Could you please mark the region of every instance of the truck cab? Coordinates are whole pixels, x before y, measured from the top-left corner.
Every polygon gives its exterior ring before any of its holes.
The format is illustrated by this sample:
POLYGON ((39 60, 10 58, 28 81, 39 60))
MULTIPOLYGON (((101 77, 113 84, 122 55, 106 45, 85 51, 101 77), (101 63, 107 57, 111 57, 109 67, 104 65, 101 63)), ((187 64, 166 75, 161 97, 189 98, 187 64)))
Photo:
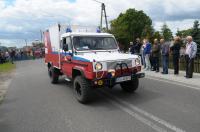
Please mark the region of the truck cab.
POLYGON ((51 80, 52 83, 59 83, 59 76, 65 76, 66 80, 73 82, 73 86, 76 97, 78 101, 82 103, 86 103, 89 99, 92 89, 110 87, 108 88, 113 88, 116 84, 120 84, 122 89, 127 92, 134 92, 138 88, 139 82, 139 78, 143 78, 145 73, 141 73, 141 58, 137 55, 133 55, 120 52, 115 37, 111 34, 107 33, 85 32, 74 32, 70 28, 70 32, 64 33, 59 33, 61 32, 58 28, 57 30, 53 29, 54 30, 49 30, 44 33, 45 43, 45 62, 46 62, 51 80), (56 32, 56 35, 53 33, 56 32))

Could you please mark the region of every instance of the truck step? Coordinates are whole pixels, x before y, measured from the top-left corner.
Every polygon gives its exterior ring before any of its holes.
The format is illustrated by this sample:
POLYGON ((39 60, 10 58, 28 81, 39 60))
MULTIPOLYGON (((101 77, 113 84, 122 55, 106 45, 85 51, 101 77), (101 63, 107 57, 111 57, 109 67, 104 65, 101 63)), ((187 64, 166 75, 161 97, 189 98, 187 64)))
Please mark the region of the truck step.
POLYGON ((71 79, 66 77, 64 79, 69 82, 71 81, 71 79))

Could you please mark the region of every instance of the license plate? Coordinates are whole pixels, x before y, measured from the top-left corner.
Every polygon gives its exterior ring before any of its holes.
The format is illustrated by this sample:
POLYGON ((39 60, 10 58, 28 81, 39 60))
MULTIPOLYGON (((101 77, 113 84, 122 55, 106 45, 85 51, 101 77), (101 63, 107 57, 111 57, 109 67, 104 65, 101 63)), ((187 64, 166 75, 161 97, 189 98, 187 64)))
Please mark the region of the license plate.
POLYGON ((116 79, 117 84, 118 82, 122 82, 131 80, 131 76, 126 76, 117 78, 116 79))

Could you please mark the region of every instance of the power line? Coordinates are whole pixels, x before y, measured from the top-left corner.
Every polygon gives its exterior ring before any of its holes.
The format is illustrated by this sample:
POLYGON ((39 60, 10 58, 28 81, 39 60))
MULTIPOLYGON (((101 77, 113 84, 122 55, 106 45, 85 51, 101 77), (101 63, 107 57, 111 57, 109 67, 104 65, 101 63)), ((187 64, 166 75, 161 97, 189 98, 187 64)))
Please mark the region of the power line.
POLYGON ((96 0, 91 0, 97 2, 98 3, 102 3, 100 4, 104 3, 96 0))

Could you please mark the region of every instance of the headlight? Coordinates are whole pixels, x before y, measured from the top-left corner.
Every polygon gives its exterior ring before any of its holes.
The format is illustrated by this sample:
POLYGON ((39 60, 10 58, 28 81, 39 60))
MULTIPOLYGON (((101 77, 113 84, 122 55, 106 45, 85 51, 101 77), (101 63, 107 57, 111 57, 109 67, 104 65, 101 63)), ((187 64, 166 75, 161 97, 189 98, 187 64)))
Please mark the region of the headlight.
POLYGON ((140 65, 140 59, 136 58, 135 61, 135 65, 137 65, 135 66, 140 65))
POLYGON ((100 62, 97 62, 95 65, 95 70, 102 70, 103 66, 100 62))

